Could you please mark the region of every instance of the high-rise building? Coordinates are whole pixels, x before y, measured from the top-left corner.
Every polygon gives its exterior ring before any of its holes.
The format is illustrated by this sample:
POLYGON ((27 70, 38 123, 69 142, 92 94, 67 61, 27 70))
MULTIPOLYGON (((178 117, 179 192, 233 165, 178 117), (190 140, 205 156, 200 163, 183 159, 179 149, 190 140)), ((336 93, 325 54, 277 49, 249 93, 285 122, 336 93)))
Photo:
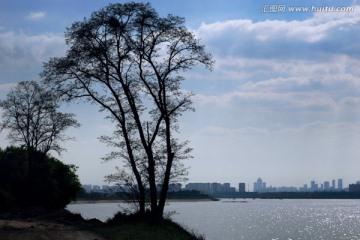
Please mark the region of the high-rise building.
POLYGON ((325 181, 324 184, 324 189, 322 190, 326 191, 329 191, 330 189, 330 182, 329 181, 325 181))
POLYGON ((246 192, 245 187, 246 189, 245 183, 239 183, 239 192, 246 192))
POLYGON ((232 188, 230 183, 224 183, 223 182, 221 191, 224 192, 233 192, 233 188, 232 188))
POLYGON ((335 180, 332 180, 332 189, 335 190, 336 188, 335 184, 335 180))
POLYGON ((338 189, 339 191, 343 190, 343 180, 342 179, 338 179, 338 189))
POLYGON ((257 182, 254 182, 254 187, 253 191, 256 192, 262 192, 266 190, 266 183, 261 180, 263 179, 259 178, 258 177, 257 182))
POLYGON ((358 183, 353 184, 349 184, 349 192, 360 192, 360 181, 356 182, 358 183))
POLYGON ((313 191, 318 191, 318 184, 315 184, 317 183, 313 180, 312 182, 311 180, 311 185, 310 190, 313 191))
POLYGON ((222 185, 221 183, 213 182, 215 183, 211 183, 211 192, 214 193, 221 192, 222 190, 222 185))

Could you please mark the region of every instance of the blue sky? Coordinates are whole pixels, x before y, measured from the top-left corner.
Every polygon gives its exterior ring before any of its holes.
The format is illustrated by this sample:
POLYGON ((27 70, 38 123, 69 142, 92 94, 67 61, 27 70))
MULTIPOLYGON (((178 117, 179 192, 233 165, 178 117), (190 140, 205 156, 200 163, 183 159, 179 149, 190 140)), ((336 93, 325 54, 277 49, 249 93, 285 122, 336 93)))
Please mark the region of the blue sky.
MULTIPOLYGON (((243 181, 251 185, 259 176, 271 186, 300 186, 313 180, 320 182, 341 178, 348 184, 360 179, 360 61, 360 1, 334 0, 277 0, 273 1, 263 0, 242 1, 228 0, 155 0, 150 2, 160 15, 174 14, 185 17, 188 28, 195 33, 213 56, 216 63, 212 72, 197 67, 184 74, 186 80, 182 87, 195 93, 194 102, 195 112, 186 113, 181 119, 181 138, 190 140, 194 158, 185 163, 190 167, 189 182, 229 182, 233 185, 243 181), (353 7, 352 11, 334 12, 290 12, 292 6, 303 7, 353 7), (270 6, 285 6, 284 11, 269 12, 270 6)), ((64 32, 74 21, 79 21, 113 1, 100 0, 58 1, 32 0, 2 0, 0 4, 0 98, 4 98, 11 87, 22 80, 40 80, 38 75, 42 69, 42 63, 52 57, 61 56, 65 53, 64 32)), ((64 143, 67 152, 60 157, 64 162, 79 165, 79 177, 83 183, 102 184, 104 175, 111 173, 120 162, 102 163, 101 158, 110 150, 96 139, 101 135, 112 132, 112 127, 97 110, 96 106, 84 104, 64 105, 64 111, 76 113, 82 128, 69 130, 68 135, 76 137, 76 141, 64 143)), ((9 145, 4 131, 0 136, 0 146, 5 147, 9 145)))

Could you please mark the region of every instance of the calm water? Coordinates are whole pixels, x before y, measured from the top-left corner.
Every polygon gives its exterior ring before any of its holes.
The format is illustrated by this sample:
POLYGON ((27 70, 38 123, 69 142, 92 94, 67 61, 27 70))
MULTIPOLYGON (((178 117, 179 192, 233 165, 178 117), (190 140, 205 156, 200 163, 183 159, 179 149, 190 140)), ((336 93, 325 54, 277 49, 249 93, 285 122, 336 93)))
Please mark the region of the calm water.
MULTIPOLYGON (((236 240, 240 239, 273 240, 283 240, 308 239, 315 240, 319 239, 330 240, 360 240, 360 200, 254 200, 250 199, 233 201, 232 199, 223 199, 222 201, 214 202, 179 202, 171 203, 167 206, 166 210, 171 212, 176 210, 176 214, 172 215, 172 219, 190 229, 205 236, 207 240, 236 240)), ((105 204, 77 204, 68 206, 69 211, 80 213, 86 218, 97 218, 103 221, 112 216, 116 212, 120 210, 119 204, 109 203, 105 204)))

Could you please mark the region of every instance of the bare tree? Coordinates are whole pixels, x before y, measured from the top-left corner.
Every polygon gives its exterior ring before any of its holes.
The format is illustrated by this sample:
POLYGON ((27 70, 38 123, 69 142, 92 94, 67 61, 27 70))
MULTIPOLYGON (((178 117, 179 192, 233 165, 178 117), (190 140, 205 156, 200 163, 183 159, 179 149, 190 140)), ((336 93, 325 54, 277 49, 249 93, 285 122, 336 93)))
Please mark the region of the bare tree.
POLYGON ((182 113, 191 109, 191 93, 181 90, 180 85, 183 79, 179 74, 199 64, 211 69, 213 62, 210 55, 204 51, 204 46, 200 45, 196 38, 184 25, 184 19, 176 16, 160 17, 150 4, 130 3, 126 4, 112 4, 92 14, 90 18, 83 21, 74 23, 66 32, 66 39, 69 49, 65 57, 52 59, 44 65, 44 70, 42 74, 44 81, 68 100, 84 98, 99 105, 101 110, 109 112, 109 117, 117 127, 115 136, 119 138, 103 139, 108 143, 123 149, 112 156, 123 158, 135 177, 139 192, 140 212, 145 212, 145 189, 149 187, 150 208, 154 216, 162 217, 165 204, 171 176, 175 173, 174 166, 181 166, 176 161, 188 157, 189 149, 175 137, 175 133, 178 129, 178 118, 182 113))
POLYGON ((3 109, 1 127, 1 131, 5 129, 9 130, 8 138, 15 144, 19 144, 23 146, 27 149, 29 156, 29 167, 31 167, 32 161, 32 154, 38 151, 45 154, 51 150, 60 154, 63 149, 59 143, 71 139, 64 134, 64 131, 70 127, 79 127, 79 123, 73 118, 74 114, 64 113, 58 112, 59 106, 58 99, 49 91, 46 90, 34 81, 24 81, 19 83, 16 87, 9 92, 6 99, 0 101, 0 107, 3 109))

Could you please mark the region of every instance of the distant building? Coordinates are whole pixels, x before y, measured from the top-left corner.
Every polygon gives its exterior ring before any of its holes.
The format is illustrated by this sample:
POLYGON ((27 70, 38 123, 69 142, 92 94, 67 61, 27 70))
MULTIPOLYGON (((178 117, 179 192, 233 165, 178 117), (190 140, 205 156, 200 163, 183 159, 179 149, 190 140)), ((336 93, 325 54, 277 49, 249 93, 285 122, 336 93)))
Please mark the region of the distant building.
POLYGON ((324 191, 330 191, 330 182, 329 181, 325 181, 324 184, 324 191))
POLYGON ((358 182, 354 184, 350 184, 349 187, 349 192, 360 192, 360 181, 358 181, 358 182))
POLYGON ((266 190, 266 183, 262 181, 263 180, 259 177, 255 183, 254 181, 254 187, 253 191, 256 192, 262 192, 266 190))
POLYGON ((299 189, 300 192, 308 192, 308 185, 306 184, 304 184, 302 188, 301 186, 299 189))
POLYGON ((82 185, 82 187, 85 191, 85 192, 89 193, 92 192, 92 185, 88 184, 84 185, 82 185))
POLYGON ((185 189, 188 190, 195 190, 205 193, 209 193, 211 192, 211 188, 210 183, 189 183, 185 185, 185 189))
POLYGON ((310 191, 318 191, 318 185, 314 180, 310 182, 312 183, 311 184, 310 191))
POLYGON ((92 187, 92 191, 95 192, 101 192, 101 187, 98 185, 93 185, 92 187))
POLYGON ((230 188, 231 186, 231 184, 229 183, 223 183, 223 188, 230 188))
POLYGON ((222 185, 221 192, 230 192, 230 185, 231 187, 230 183, 225 183, 222 185))
POLYGON ((221 192, 229 193, 230 192, 234 192, 236 191, 234 187, 233 186, 232 188, 230 183, 224 183, 222 186, 221 192))
POLYGON ((222 191, 222 184, 215 182, 210 184, 211 188, 211 192, 213 193, 217 193, 222 191))
POLYGON ((332 180, 332 190, 335 190, 336 188, 335 184, 335 180, 332 180))
POLYGON ((246 184, 244 183, 239 183, 239 192, 246 192, 246 184))
POLYGON ((338 179, 338 190, 341 191, 343 190, 343 180, 342 179, 338 179))

